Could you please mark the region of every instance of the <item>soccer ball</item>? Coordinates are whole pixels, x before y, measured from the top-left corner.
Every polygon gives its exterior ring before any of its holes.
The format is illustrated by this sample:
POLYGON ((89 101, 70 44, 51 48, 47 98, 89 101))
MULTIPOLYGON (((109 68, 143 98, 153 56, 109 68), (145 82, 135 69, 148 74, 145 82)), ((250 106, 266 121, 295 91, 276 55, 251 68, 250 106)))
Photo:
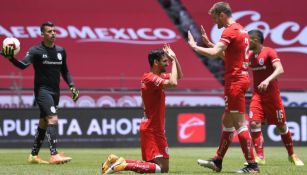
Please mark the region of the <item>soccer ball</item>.
POLYGON ((14 57, 20 50, 20 41, 16 38, 12 37, 8 37, 4 39, 3 42, 3 48, 7 46, 13 46, 14 50, 14 57))

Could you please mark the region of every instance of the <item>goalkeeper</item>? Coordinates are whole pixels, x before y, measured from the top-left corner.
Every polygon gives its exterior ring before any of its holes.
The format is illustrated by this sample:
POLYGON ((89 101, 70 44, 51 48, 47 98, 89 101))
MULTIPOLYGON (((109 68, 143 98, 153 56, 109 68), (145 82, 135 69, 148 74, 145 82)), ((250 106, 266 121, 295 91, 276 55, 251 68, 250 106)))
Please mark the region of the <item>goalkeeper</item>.
POLYGON ((4 47, 1 53, 6 58, 15 66, 21 69, 25 69, 31 64, 33 64, 35 73, 34 88, 35 100, 40 108, 40 118, 31 153, 28 158, 28 163, 47 164, 49 163, 56 164, 69 162, 73 158, 64 156, 64 154, 59 154, 57 150, 57 139, 58 125, 57 106, 59 102, 60 90, 60 73, 72 92, 72 99, 76 101, 79 95, 79 91, 75 87, 67 67, 66 60, 66 54, 65 49, 55 44, 56 35, 54 23, 48 22, 42 24, 40 28, 43 41, 29 49, 24 59, 20 61, 14 58, 14 51, 13 47, 9 46, 4 47), (49 146, 51 155, 49 161, 46 161, 39 157, 38 153, 45 137, 46 135, 49 146))

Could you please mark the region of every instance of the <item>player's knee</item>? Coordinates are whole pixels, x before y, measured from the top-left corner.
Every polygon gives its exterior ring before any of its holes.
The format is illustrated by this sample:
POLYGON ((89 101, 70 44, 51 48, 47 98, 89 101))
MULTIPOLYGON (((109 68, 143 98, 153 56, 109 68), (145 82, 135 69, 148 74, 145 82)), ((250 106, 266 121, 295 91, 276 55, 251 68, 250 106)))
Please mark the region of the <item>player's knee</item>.
POLYGON ((169 169, 169 167, 168 163, 164 162, 160 162, 158 165, 160 168, 160 172, 163 173, 168 173, 169 169))
POLYGON ((235 129, 238 130, 239 128, 246 127, 247 126, 245 121, 234 121, 233 126, 234 124, 235 129))
POLYGON ((159 167, 161 168, 161 173, 168 173, 169 169, 169 166, 167 165, 163 165, 159 167))
POLYGON ((47 118, 48 121, 48 124, 58 124, 58 118, 55 114, 54 116, 48 116, 48 120, 47 118))
POLYGON ((45 118, 41 118, 39 121, 39 127, 42 129, 46 129, 47 127, 48 122, 45 118))
POLYGON ((250 128, 253 129, 261 128, 261 123, 260 122, 252 121, 250 123, 250 128))
POLYGON ((287 126, 285 125, 281 125, 283 126, 277 126, 277 129, 280 134, 285 134, 287 131, 287 126))
POLYGON ((158 166, 159 166, 161 174, 162 173, 168 173, 169 169, 169 163, 168 159, 167 159, 160 157, 158 159, 157 157, 154 161, 157 165, 158 166))

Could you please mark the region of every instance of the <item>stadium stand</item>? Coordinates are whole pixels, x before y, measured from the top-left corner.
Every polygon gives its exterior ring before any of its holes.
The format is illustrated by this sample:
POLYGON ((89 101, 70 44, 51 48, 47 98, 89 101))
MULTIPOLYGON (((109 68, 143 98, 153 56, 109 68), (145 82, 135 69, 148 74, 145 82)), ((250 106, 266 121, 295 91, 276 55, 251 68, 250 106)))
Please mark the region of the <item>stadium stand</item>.
MULTIPOLYGON (((8 3, 19 13, 11 13, 10 9, 0 5, 2 17, 0 24, 0 41, 9 36, 17 37, 21 42, 21 51, 17 57, 22 59, 29 47, 40 42, 39 25, 48 20, 53 21, 57 26, 58 39, 56 43, 66 48, 69 68, 77 85, 81 89, 81 102, 76 104, 69 101, 69 96, 65 97, 60 106, 83 106, 98 107, 99 99, 111 96, 112 105, 116 103, 122 106, 122 97, 134 98, 139 97, 140 78, 144 71, 148 71, 147 55, 149 50, 161 47, 165 43, 170 43, 180 59, 184 73, 184 79, 180 82, 178 91, 171 91, 172 95, 179 95, 173 98, 174 105, 183 104, 180 100, 198 105, 223 105, 223 60, 212 60, 195 54, 188 46, 186 40, 187 29, 191 31, 201 45, 199 26, 203 25, 211 39, 216 43, 222 30, 217 30, 207 12, 213 3, 199 0, 147 0, 122 1, 118 0, 109 1, 93 0, 89 3, 85 2, 74 2, 74 6, 68 1, 57 0, 48 2, 32 1, 25 4, 16 0, 12 0, 8 3), (208 96, 213 96, 218 102, 213 102, 208 96), (199 104, 206 99, 207 103, 199 104), (85 98, 86 103, 82 102, 85 98)), ((278 50, 284 66, 285 74, 280 78, 281 90, 291 93, 283 96, 284 102, 290 105, 293 101, 298 104, 305 104, 306 98, 302 98, 307 90, 307 81, 305 67, 307 63, 306 56, 307 52, 306 41, 307 32, 304 16, 304 0, 298 0, 294 8, 287 8, 295 5, 287 1, 281 3, 275 0, 269 3, 280 4, 279 8, 270 8, 262 5, 267 1, 257 1, 229 0, 233 9, 235 16, 241 24, 245 25, 248 30, 257 27, 265 29, 266 39, 265 44, 278 50), (291 94, 297 91, 302 94, 291 94)), ((33 70, 32 66, 23 71, 12 66, 7 60, 0 58, 0 105, 13 107, 19 104, 31 104, 33 100, 32 92, 33 84, 33 70)), ((65 95, 69 95, 66 85, 61 83, 65 95)))
MULTIPOLYGON (((76 83, 79 88, 96 89, 118 88, 125 89, 138 89, 140 86, 139 80, 144 71, 148 71, 147 54, 150 49, 159 48, 165 43, 170 43, 181 62, 184 72, 184 79, 180 85, 180 89, 221 89, 222 86, 210 72, 190 49, 181 35, 158 2, 153 0, 149 1, 138 0, 134 1, 103 1, 95 0, 90 3, 82 2, 76 2, 72 7, 70 2, 61 1, 61 6, 51 7, 53 3, 57 4, 58 0, 51 2, 43 3, 35 1, 20 5, 16 0, 11 3, 19 13, 15 15, 10 14, 8 9, 0 8, 4 15, 3 18, 10 18, 10 20, 1 22, 0 40, 11 34, 20 39, 22 51, 17 57, 21 58, 29 47, 39 41, 39 35, 38 26, 43 22, 47 20, 53 21, 58 27, 58 35, 57 44, 66 48, 68 57, 68 64, 71 72, 76 83), (20 13, 31 12, 27 13, 27 17, 20 19, 20 13)), ((18 80, 19 84, 22 88, 33 88, 33 71, 31 67, 27 70, 21 71, 11 65, 8 61, 1 59, 0 62, 1 67, 0 71, 1 81, 0 88, 7 88, 12 86, 12 79, 18 80)), ((64 82, 61 86, 65 87, 64 82)))

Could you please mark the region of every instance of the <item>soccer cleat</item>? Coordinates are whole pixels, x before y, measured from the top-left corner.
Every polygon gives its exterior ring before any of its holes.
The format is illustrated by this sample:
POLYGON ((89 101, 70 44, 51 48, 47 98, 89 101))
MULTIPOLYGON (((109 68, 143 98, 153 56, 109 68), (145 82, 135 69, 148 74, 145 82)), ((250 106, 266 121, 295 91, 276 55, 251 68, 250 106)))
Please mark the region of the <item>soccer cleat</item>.
POLYGON ((292 154, 292 155, 288 157, 288 160, 292 163, 293 163, 297 166, 304 166, 304 164, 302 160, 300 160, 296 154, 292 154))
POLYGON ((257 163, 249 163, 248 165, 241 169, 237 171, 235 172, 237 173, 241 173, 239 174, 246 173, 260 173, 260 169, 258 167, 257 163))
POLYGON ((101 167, 102 173, 105 173, 111 166, 112 165, 119 159, 119 157, 113 154, 110 154, 107 158, 105 162, 102 164, 102 169, 101 167))
POLYGON ((198 159, 197 162, 199 165, 207 168, 211 169, 216 172, 220 172, 222 169, 222 160, 217 159, 215 160, 211 159, 213 160, 204 160, 198 159))
POLYGON ((128 165, 123 157, 120 157, 104 174, 112 174, 112 173, 121 171, 125 170, 126 166, 128 165))
POLYGON ((66 163, 72 160, 72 158, 67 156, 66 157, 64 152, 60 152, 59 155, 64 159, 66 159, 66 162, 64 163, 66 163))
POLYGON ((50 163, 44 160, 39 156, 38 155, 34 156, 31 154, 30 154, 28 158, 28 162, 32 164, 48 164, 50 163))
MULTIPOLYGON (((255 158, 255 162, 259 165, 265 165, 266 163, 264 158, 261 158, 257 156, 255 158)), ((246 162, 243 164, 246 166, 249 164, 246 162)))
POLYGON ((70 157, 65 156, 64 153, 59 153, 61 154, 52 155, 49 160, 49 163, 52 164, 61 164, 66 163, 72 160, 72 158, 70 157))

